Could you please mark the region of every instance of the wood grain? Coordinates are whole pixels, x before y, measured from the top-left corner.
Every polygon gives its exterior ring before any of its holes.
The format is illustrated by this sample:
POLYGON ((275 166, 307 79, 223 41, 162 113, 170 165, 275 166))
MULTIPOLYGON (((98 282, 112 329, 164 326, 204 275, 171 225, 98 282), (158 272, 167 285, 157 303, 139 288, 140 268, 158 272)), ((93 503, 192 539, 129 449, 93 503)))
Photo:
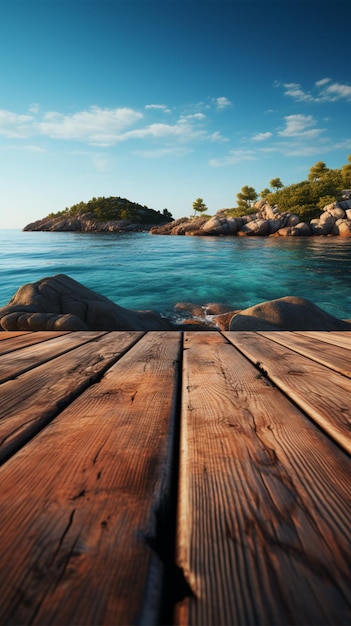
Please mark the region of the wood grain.
POLYGON ((263 332, 262 330, 259 334, 293 350, 298 353, 350 378, 351 376, 351 342, 349 348, 322 341, 319 335, 303 336, 296 332, 281 332, 277 331, 271 332, 263 332))
POLYGON ((351 348, 351 332, 349 331, 346 332, 342 331, 299 331, 299 333, 305 336, 316 337, 320 340, 329 343, 333 345, 338 345, 342 347, 351 348))
POLYGON ((1 498, 1 515, 0 522, 2 557, 0 575, 1 595, 0 624, 111 624, 156 623, 156 610, 162 588, 157 573, 160 563, 148 545, 155 540, 157 520, 169 495, 171 452, 177 393, 177 376, 180 354, 180 332, 153 332, 146 335, 109 369, 101 381, 89 388, 36 437, 0 468, 1 498))
POLYGON ((46 363, 40 364, 23 374, 0 385, 0 465, 4 462, 30 439, 35 435, 88 387, 92 384, 129 348, 142 336, 143 332, 113 332, 96 337, 92 341, 76 347, 69 352, 52 359, 46 363))
MULTIPOLYGON (((106 333, 106 331, 77 331, 77 332, 65 334, 55 334, 53 338, 49 338, 46 333, 41 340, 39 335, 34 345, 28 345, 22 348, 0 356, 0 383, 16 377, 33 368, 73 349, 77 346, 89 342, 106 333)), ((42 333, 31 333, 35 336, 42 333)), ((9 341, 17 341, 15 339, 9 341)))
POLYGON ((22 331, 15 332, 9 331, 0 332, 0 355, 21 348, 41 343, 42 342, 68 333, 67 332, 49 331, 36 331, 38 332, 22 331))
MULTIPOLYGON (((325 436, 241 354, 218 333, 192 332, 185 335, 184 352, 179 499, 177 543, 177 560, 194 594, 178 605, 175 624, 345 624, 350 622, 351 543, 350 458, 325 436)), ((261 337, 261 346, 268 340, 261 337)))
POLYGON ((30 334, 30 331, 5 331, 0 329, 0 341, 10 338, 15 338, 13 337, 20 336, 26 334, 30 334))
POLYGON ((303 356, 288 348, 268 339, 259 333, 240 332, 225 332, 224 334, 243 354, 275 383, 279 389, 285 393, 331 437, 350 454, 351 450, 350 430, 351 426, 351 405, 350 401, 351 387, 351 380, 346 377, 303 356))

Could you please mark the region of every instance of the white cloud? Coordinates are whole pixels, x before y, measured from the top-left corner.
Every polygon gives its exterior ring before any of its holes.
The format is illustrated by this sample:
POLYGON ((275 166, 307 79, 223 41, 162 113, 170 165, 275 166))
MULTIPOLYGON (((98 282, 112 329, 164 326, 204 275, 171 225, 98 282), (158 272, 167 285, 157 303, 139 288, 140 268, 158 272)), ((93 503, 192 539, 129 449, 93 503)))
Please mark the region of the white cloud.
POLYGON ((190 148, 183 146, 175 145, 177 146, 173 146, 162 148, 158 148, 147 150, 141 150, 133 151, 134 155, 146 158, 152 158, 175 157, 181 157, 192 152, 190 148))
POLYGON ((193 141, 201 141, 222 142, 228 140, 217 130, 210 129, 210 121, 203 112, 196 111, 180 116, 169 122, 161 121, 165 119, 163 115, 166 110, 166 105, 158 104, 147 104, 145 110, 155 112, 156 120, 151 123, 147 123, 147 114, 131 108, 115 108, 111 109, 92 106, 88 109, 68 114, 57 111, 41 112, 36 104, 30 107, 34 113, 22 115, 8 111, 0 111, 0 133, 10 138, 21 139, 40 136, 56 140, 73 141, 94 146, 107 147, 129 140, 138 140, 150 139, 163 142, 189 143, 193 141))
POLYGON ((150 105, 145 105, 145 109, 151 109, 158 110, 162 111, 166 113, 171 113, 171 109, 169 109, 166 105, 160 104, 148 104, 150 105))
POLYGON ((228 138, 222 135, 221 134, 219 131, 216 131, 210 135, 209 138, 211 141, 216 142, 228 142, 229 140, 228 138))
POLYGON ((351 100, 351 86, 338 83, 333 83, 326 88, 323 93, 324 93, 325 99, 329 99, 333 101, 341 99, 351 100))
POLYGON ((219 97, 215 99, 214 100, 215 105, 218 110, 222 110, 226 108, 231 107, 232 105, 231 101, 227 98, 225 97, 219 97))
POLYGON ((185 119, 192 120, 190 119, 198 120, 202 120, 206 119, 206 118, 205 114, 201 113, 193 113, 195 114, 190 114, 185 116, 181 116, 185 119))
POLYGON ((255 154, 252 150, 243 150, 237 149, 239 150, 231 150, 226 156, 215 159, 210 160, 209 164, 214 167, 218 167, 240 163, 243 161, 257 160, 255 154))
POLYGON ((319 135, 324 131, 324 129, 312 128, 311 130, 311 126, 315 126, 316 122, 312 115, 294 114, 296 115, 285 116, 286 127, 282 130, 278 132, 279 135, 285 137, 303 137, 304 139, 317 137, 319 135))
POLYGON ((266 132, 264 132, 258 133, 252 137, 252 140, 255 141, 264 141, 272 137, 272 133, 268 131, 266 132))
POLYGON ((32 133, 32 126, 34 118, 30 115, 22 115, 18 114, 5 110, 0 110, 0 134, 10 138, 25 138, 29 137, 32 133))
POLYGON ((325 85, 326 84, 332 80, 329 78, 325 78, 315 82, 315 84, 317 87, 321 87, 325 85))
POLYGON ((301 85, 300 85, 296 83, 288 83, 283 85, 286 88, 285 95, 287 95, 294 98, 295 100, 300 101, 313 101, 314 99, 309 92, 305 92, 301 89, 301 85))
POLYGON ((92 107, 88 110, 69 115, 65 115, 57 112, 49 112, 44 115, 44 121, 38 123, 37 127, 40 133, 56 139, 76 140, 105 145, 110 145, 116 142, 119 138, 121 132, 127 127, 142 119, 143 115, 139 112, 129 108, 106 109, 102 109, 98 107, 92 107))
MULTIPOLYGON (((335 82, 331 83, 331 79, 327 77, 315 82, 316 91, 313 93, 310 91, 304 91, 299 83, 286 83, 283 85, 285 89, 285 95, 292 97, 295 101, 304 102, 313 102, 317 103, 328 102, 332 102, 344 99, 351 101, 351 86, 349 85, 335 82)), ((280 86, 280 84, 276 81, 274 86, 280 86)))
POLYGON ((40 108, 38 104, 36 103, 32 103, 29 108, 29 111, 34 114, 36 114, 38 113, 40 108))
POLYGON ((208 133, 201 123, 207 117, 200 113, 193 114, 182 116, 173 124, 158 123, 154 123, 141 128, 130 130, 120 135, 119 140, 124 141, 130 139, 143 139, 149 137, 156 139, 175 139, 183 143, 189 143, 190 141, 197 140, 225 141, 218 131, 211 134, 208 133))

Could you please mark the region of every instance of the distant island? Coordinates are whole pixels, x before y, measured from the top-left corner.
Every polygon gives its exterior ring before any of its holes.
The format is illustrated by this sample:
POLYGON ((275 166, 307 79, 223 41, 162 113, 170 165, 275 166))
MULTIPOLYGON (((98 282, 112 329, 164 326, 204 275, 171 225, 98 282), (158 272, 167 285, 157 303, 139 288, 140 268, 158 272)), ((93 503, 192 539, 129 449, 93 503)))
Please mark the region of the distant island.
POLYGON ((307 179, 296 184, 285 186, 279 178, 274 178, 269 182, 271 189, 265 188, 258 195, 253 187, 245 185, 237 195, 237 204, 235 208, 221 209, 214 215, 210 216, 206 205, 200 197, 193 202, 194 216, 174 220, 168 208, 161 212, 120 197, 106 197, 93 198, 87 202, 82 202, 29 224, 22 229, 26 231, 122 232, 148 231, 152 234, 166 235, 217 236, 309 236, 313 235, 351 237, 351 154, 346 165, 339 169, 329 169, 321 160, 311 167, 307 179))
POLYGON ((154 225, 163 225, 173 220, 172 214, 166 209, 161 212, 120 197, 95 197, 87 202, 81 202, 56 213, 51 213, 46 217, 29 224, 23 228, 23 231, 63 231, 86 232, 126 232, 149 231, 154 225))

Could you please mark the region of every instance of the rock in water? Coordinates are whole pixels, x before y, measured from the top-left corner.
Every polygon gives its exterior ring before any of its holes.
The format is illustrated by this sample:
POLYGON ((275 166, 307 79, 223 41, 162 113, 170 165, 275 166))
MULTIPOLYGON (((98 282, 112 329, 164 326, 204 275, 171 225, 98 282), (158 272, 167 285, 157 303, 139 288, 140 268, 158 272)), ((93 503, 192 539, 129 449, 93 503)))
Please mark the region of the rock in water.
POLYGON ((107 298, 91 290, 64 274, 44 278, 34 283, 21 286, 8 304, 0 309, 0 330, 57 330, 61 331, 96 330, 168 330, 173 328, 170 322, 153 311, 135 311, 120 307, 107 298))
POLYGON ((242 311, 231 319, 230 326, 230 330, 248 331, 265 330, 283 330, 287 331, 300 330, 331 331, 332 330, 347 330, 351 331, 351 323, 337 319, 326 312, 308 300, 300 297, 290 296, 285 297, 261 303, 242 311))

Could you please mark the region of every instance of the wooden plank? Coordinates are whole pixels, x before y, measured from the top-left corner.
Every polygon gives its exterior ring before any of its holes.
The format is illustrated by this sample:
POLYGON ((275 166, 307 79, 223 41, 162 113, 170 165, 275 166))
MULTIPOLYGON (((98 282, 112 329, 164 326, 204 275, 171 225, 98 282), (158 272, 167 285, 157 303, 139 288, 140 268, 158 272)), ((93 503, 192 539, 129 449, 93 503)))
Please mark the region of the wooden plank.
MULTIPOLYGON (((68 333, 67 332, 47 331, 26 332, 26 331, 16 333, 11 331, 7 333, 8 337, 4 337, 0 345, 0 355, 28 346, 34 345, 42 342, 68 333)), ((0 333, 1 336, 4 333, 0 333)))
POLYGON ((160 572, 162 568, 155 551, 149 545, 157 541, 157 529, 168 506, 172 441, 176 404, 181 334, 177 332, 153 332, 146 335, 107 372, 101 381, 86 391, 46 428, 0 468, 1 502, 0 532, 2 539, 0 624, 156 624, 157 607, 162 591, 160 572))
POLYGON ((56 337, 42 341, 39 336, 39 342, 34 345, 30 345, 19 350, 0 356, 0 383, 15 377, 19 376, 25 372, 46 362, 60 355, 73 349, 77 346, 89 342, 106 333, 106 331, 75 331, 77 332, 66 334, 60 334, 56 337))
POLYGON ((350 349, 329 343, 324 342, 316 333, 314 336, 303 336, 296 332, 281 332, 277 331, 271 332, 265 332, 261 331, 259 334, 293 350, 298 353, 346 376, 351 377, 351 343, 350 349))
POLYGON ((238 352, 218 333, 194 333, 185 334, 184 355, 177 546, 177 561, 193 593, 177 606, 175 623, 182 624, 350 624, 351 594, 350 459, 321 432, 238 352))
POLYGON ((29 371, 13 380, 0 384, 0 465, 4 462, 30 439, 35 435, 90 385, 94 383, 117 359, 141 337, 143 332, 112 332, 101 336, 29 371))
POLYGON ((319 340, 346 348, 351 349, 351 331, 299 331, 299 334, 306 336, 314 337, 317 336, 319 340))
POLYGON ((350 454, 351 450, 350 428, 351 420, 351 380, 324 366, 268 339, 257 333, 241 331, 242 332, 224 332, 225 336, 273 382, 332 438, 350 454))
POLYGON ((13 337, 20 336, 26 334, 28 334, 32 331, 8 331, 0 330, 0 341, 13 337))

